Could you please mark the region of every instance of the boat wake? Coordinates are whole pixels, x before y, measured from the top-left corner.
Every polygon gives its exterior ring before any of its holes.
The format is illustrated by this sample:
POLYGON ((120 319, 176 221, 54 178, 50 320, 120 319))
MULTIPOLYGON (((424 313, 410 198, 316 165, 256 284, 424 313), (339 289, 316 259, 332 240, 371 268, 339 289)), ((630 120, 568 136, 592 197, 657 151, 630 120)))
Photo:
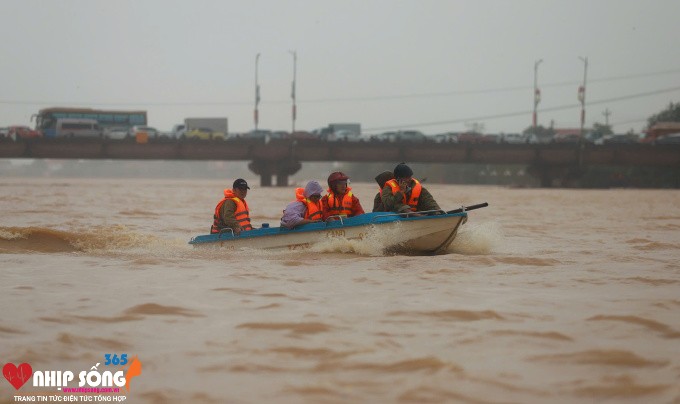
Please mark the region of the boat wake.
POLYGON ((136 232, 122 225, 94 227, 86 231, 68 231, 39 227, 0 227, 0 253, 10 254, 15 253, 86 253, 98 255, 103 254, 128 254, 137 252, 141 254, 147 254, 151 251, 155 251, 161 254, 172 251, 176 251, 179 246, 184 250, 189 250, 184 241, 163 239, 152 235, 136 232))

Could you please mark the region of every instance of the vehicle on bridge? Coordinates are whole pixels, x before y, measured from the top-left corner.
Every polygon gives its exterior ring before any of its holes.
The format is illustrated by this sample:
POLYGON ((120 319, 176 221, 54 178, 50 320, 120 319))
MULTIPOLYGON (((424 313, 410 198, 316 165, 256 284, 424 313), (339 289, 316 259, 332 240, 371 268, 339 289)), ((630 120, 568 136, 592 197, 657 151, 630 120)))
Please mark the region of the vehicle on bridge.
POLYGON ((518 133, 507 133, 501 135, 501 143, 516 144, 520 144, 527 143, 528 139, 525 135, 518 133))
POLYGON ((13 139, 11 140, 18 141, 23 139, 27 139, 42 138, 43 135, 40 131, 31 129, 27 126, 16 125, 8 127, 7 137, 13 139))
POLYGON ((55 130, 55 137, 84 138, 98 138, 102 136, 102 131, 96 120, 89 119, 58 118, 55 130))
POLYGON ((602 137, 602 144, 628 144, 639 143, 640 139, 638 135, 627 133, 629 134, 616 134, 606 135, 602 137))
POLYGON ((120 140, 127 139, 131 138, 130 128, 124 127, 108 127, 103 130, 103 136, 105 139, 120 140))
POLYGON ((146 136, 147 138, 156 139, 161 136, 161 132, 156 129, 156 128, 148 126, 142 125, 136 125, 131 128, 130 133, 131 137, 137 138, 138 135, 146 136))
POLYGON ((95 120, 102 129, 109 127, 124 126, 129 128, 136 125, 147 125, 147 111, 134 111, 101 110, 86 108, 76 108, 54 107, 41 110, 36 114, 31 117, 32 121, 34 117, 36 121, 36 129, 42 132, 44 136, 49 138, 57 136, 57 123, 59 119, 90 119, 95 120))
POLYGON ((217 138, 221 137, 222 139, 226 138, 228 131, 228 119, 225 117, 208 117, 204 118, 185 118, 184 123, 185 127, 184 129, 186 138, 207 139, 217 138))
POLYGON ((657 137, 654 142, 654 144, 680 144, 680 132, 676 133, 673 133, 657 137))
POLYGON ((380 140, 390 142, 422 142, 426 141, 427 137, 422 132, 415 130, 407 130, 401 131, 395 131, 385 132, 377 136, 377 139, 380 140))
POLYGON ((209 128, 194 128, 186 133, 186 138, 192 140, 224 140, 226 135, 222 132, 216 132, 209 128))
POLYGON ((446 132, 444 133, 437 134, 432 136, 432 140, 436 143, 458 143, 459 132, 446 132))
POLYGON ((680 122, 658 122, 646 130, 646 136, 642 140, 643 143, 650 143, 654 144, 658 138, 671 134, 678 133, 680 132, 680 122))

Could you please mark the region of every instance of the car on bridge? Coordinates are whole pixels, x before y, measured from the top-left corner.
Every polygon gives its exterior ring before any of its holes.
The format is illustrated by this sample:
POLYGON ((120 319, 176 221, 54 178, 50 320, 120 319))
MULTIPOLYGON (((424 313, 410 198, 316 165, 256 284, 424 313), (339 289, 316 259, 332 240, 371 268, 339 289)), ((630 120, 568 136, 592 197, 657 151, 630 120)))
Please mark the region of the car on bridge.
POLYGON ((136 125, 131 128, 130 133, 131 137, 135 137, 138 135, 145 134, 150 138, 158 138, 160 135, 160 131, 159 131, 155 128, 148 126, 136 125))
POLYGON ((421 132, 416 130, 407 130, 403 131, 396 131, 384 132, 376 137, 380 140, 390 142, 425 142, 428 137, 421 132))
POLYGON ((481 136, 480 143, 487 143, 485 144, 494 143, 500 143, 501 141, 501 135, 497 134, 486 134, 486 135, 481 136))
POLYGON ((522 134, 518 133, 508 133, 506 134, 502 134, 501 137, 501 143, 516 144, 520 144, 527 143, 528 140, 526 136, 522 134))
POLYGON ((8 131, 7 136, 15 141, 26 139, 42 138, 43 136, 40 131, 31 129, 27 126, 16 125, 8 127, 8 131))
POLYGON ((553 142, 554 140, 554 135, 553 135, 549 133, 543 133, 539 134, 535 133, 534 134, 530 134, 527 139, 528 139, 528 143, 533 144, 548 144, 553 142))
POLYGON ((460 134, 456 132, 445 132, 447 133, 442 133, 433 135, 430 139, 436 143, 458 143, 458 138, 460 134))
POLYGON ((605 144, 628 144, 639 143, 639 137, 634 134, 613 134, 611 135, 607 135, 603 136, 602 141, 605 144))
POLYGON ((657 137, 654 142, 654 144, 680 144, 680 132, 657 137))
POLYGON ((109 128, 104 128, 103 132, 103 136, 105 139, 120 140, 127 139, 131 138, 130 129, 127 127, 107 127, 109 128))
POLYGON ((554 142, 557 143, 577 143, 582 140, 582 137, 578 134, 573 133, 561 134, 557 133, 554 137, 554 142))

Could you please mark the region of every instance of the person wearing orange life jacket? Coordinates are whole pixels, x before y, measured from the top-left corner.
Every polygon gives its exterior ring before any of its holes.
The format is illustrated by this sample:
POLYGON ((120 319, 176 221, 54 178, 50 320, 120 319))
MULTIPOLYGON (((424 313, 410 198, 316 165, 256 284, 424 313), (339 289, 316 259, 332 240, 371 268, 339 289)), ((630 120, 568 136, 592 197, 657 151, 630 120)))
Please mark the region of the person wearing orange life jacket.
POLYGON ((416 180, 412 178, 413 172, 409 166, 404 163, 400 163, 395 168, 393 172, 395 178, 386 182, 382 190, 382 200, 385 211, 401 213, 425 211, 440 210, 439 206, 430 193, 416 180))
POLYGON ((375 180, 379 186, 379 192, 375 195, 374 199, 374 203, 372 212, 384 212, 385 208, 382 201, 382 191, 384 187, 386 182, 394 178, 393 171, 384 171, 375 177, 375 180))
POLYGON ((224 189, 224 197, 217 205, 215 209, 213 224, 211 227, 211 233, 218 233, 224 229, 231 228, 236 236, 242 231, 248 231, 253 229, 250 221, 248 204, 245 199, 248 191, 250 188, 245 180, 240 178, 234 181, 232 189, 224 189))
POLYGON ((291 229, 295 227, 309 223, 318 222, 323 219, 323 212, 320 199, 323 189, 317 181, 309 181, 305 188, 296 188, 296 200, 288 204, 284 211, 281 220, 281 226, 287 228, 291 229))
POLYGON ((348 186, 349 177, 341 172, 332 172, 328 178, 328 192, 321 200, 323 211, 323 216, 324 220, 331 216, 340 215, 345 215, 348 217, 356 216, 365 213, 358 198, 353 194, 348 186))

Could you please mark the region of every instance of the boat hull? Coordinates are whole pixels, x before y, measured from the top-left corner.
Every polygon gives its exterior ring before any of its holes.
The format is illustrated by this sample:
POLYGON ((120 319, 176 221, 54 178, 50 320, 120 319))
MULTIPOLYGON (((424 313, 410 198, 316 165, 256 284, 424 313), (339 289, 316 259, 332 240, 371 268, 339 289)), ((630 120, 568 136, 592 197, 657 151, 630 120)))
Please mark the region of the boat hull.
POLYGON ((463 213, 413 217, 389 213, 369 213, 355 217, 321 223, 308 224, 294 229, 276 228, 265 228, 244 232, 237 236, 227 233, 198 236, 189 242, 197 247, 217 247, 235 250, 245 248, 276 250, 290 250, 307 249, 318 243, 332 239, 363 240, 379 234, 389 234, 389 239, 384 240, 386 251, 398 253, 419 253, 434 254, 444 252, 454 239, 460 226, 467 220, 467 214, 463 213))

